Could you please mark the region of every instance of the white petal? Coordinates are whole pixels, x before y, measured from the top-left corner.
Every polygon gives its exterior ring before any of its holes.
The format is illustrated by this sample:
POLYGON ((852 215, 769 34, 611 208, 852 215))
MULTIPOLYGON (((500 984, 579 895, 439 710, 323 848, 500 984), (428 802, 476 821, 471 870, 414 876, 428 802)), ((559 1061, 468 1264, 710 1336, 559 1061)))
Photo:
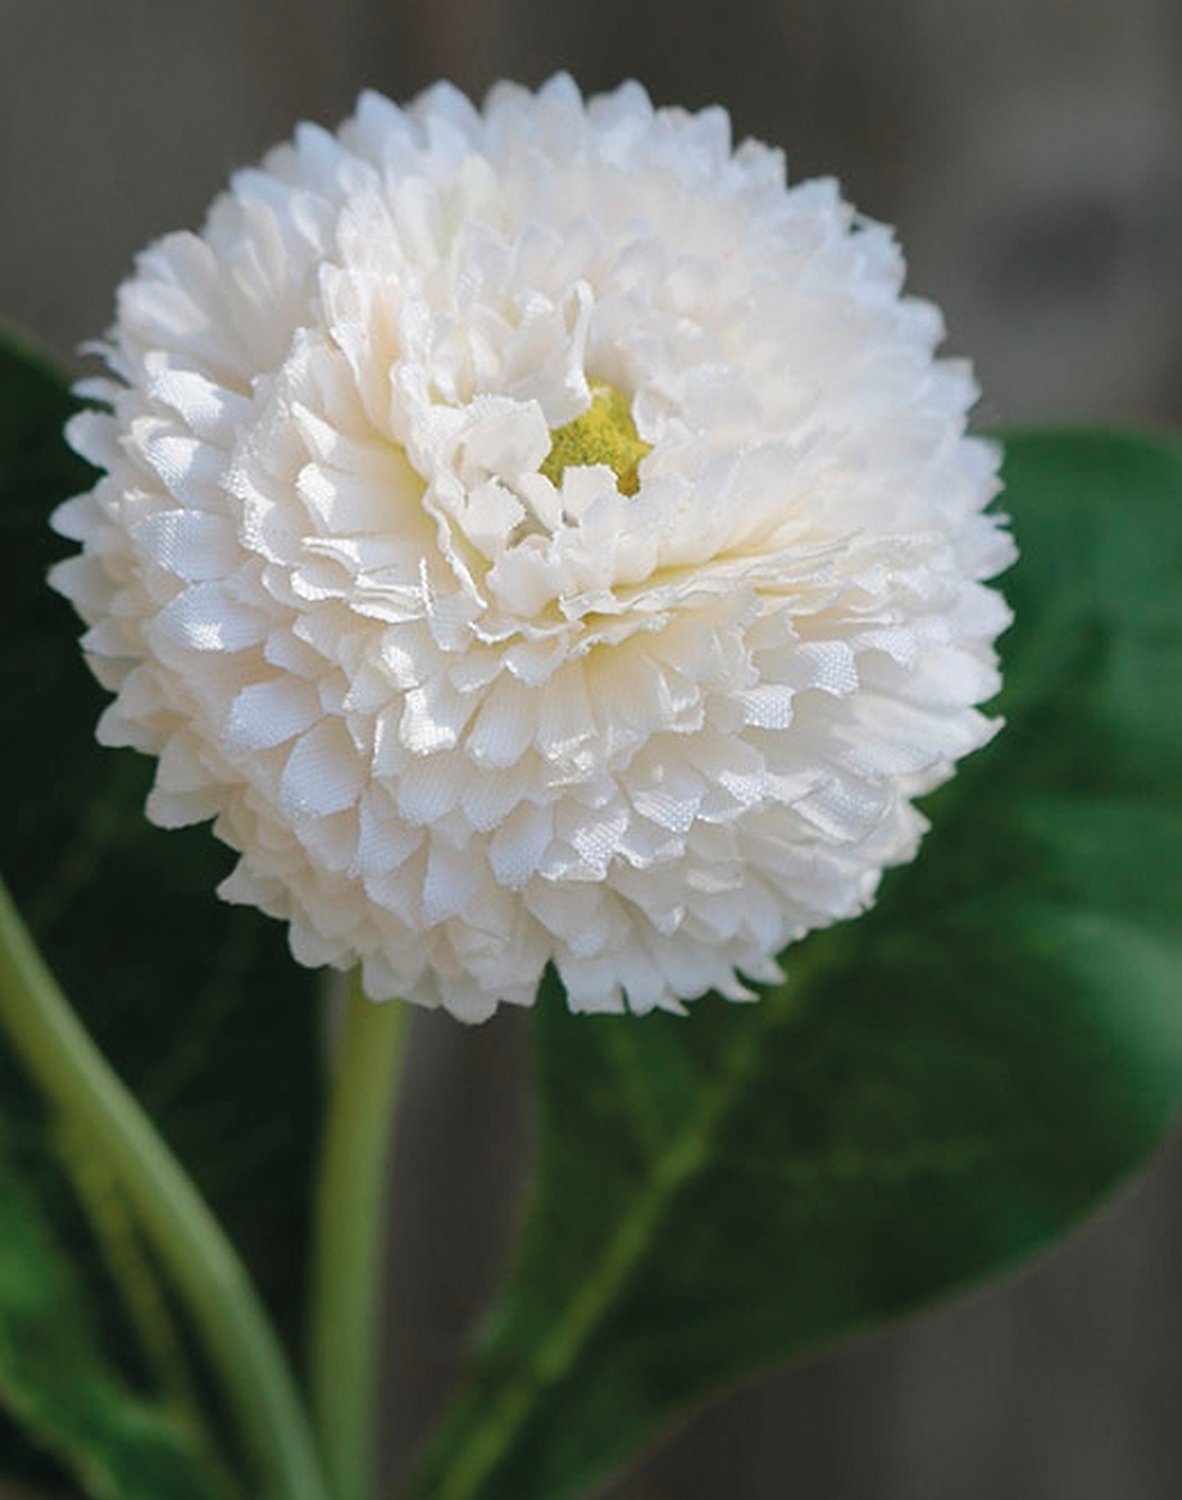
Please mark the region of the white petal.
POLYGON ((213 515, 206 512, 174 510, 156 513, 131 527, 129 532, 138 544, 157 564, 187 581, 211 580, 227 576, 241 563, 241 554, 234 526, 230 518, 213 515))
POLYGON ((498 828, 489 846, 489 859, 497 879, 511 890, 519 890, 535 872, 550 841, 552 826, 551 808, 523 801, 498 828))
POLYGON ((293 818, 322 817, 352 805, 364 784, 364 769, 344 726, 338 719, 327 719, 318 724, 299 739, 285 765, 280 788, 281 806, 286 815, 293 818))
POLYGON ((154 628, 161 638, 200 652, 236 652, 258 644, 266 637, 269 623, 266 615, 257 607, 242 602, 233 588, 221 583, 198 583, 179 595, 157 617, 154 628))
POLYGON ((311 727, 321 713, 320 701, 312 688, 303 680, 286 676, 248 685, 235 699, 223 730, 223 738, 230 747, 239 750, 255 750, 271 748, 282 744, 311 727))

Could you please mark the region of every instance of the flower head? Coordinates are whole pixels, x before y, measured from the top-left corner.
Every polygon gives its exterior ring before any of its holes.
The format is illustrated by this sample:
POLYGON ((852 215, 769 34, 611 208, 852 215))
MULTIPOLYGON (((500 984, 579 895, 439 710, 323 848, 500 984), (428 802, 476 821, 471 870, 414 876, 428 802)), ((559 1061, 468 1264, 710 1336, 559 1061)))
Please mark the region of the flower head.
POLYGON ((993 731, 977 708, 999 685, 992 644, 1008 613, 986 581, 1011 560, 1010 539, 984 508, 998 488, 994 447, 964 433, 976 389, 965 365, 933 360, 942 325, 934 307, 900 295, 904 264, 889 231, 856 215, 829 180, 786 187, 781 154, 749 141, 733 151, 725 111, 656 110, 635 83, 588 101, 562 76, 535 93, 500 85, 479 111, 447 85, 402 110, 371 93, 335 135, 309 125, 229 184, 199 234, 171 234, 145 250, 121 291, 105 357, 114 376, 85 387, 109 408, 76 417, 70 439, 106 475, 56 513, 56 528, 84 545, 54 576, 90 626, 83 645, 97 677, 114 692, 99 738, 160 757, 147 812, 166 827, 205 819, 242 856, 221 893, 289 921, 293 953, 306 964, 362 965, 365 987, 482 1019, 501 1001, 529 1004, 550 961, 578 1010, 671 1009, 712 987, 735 998, 778 973, 774 955, 804 933, 865 908, 884 868, 913 856, 925 822, 911 804, 993 731))

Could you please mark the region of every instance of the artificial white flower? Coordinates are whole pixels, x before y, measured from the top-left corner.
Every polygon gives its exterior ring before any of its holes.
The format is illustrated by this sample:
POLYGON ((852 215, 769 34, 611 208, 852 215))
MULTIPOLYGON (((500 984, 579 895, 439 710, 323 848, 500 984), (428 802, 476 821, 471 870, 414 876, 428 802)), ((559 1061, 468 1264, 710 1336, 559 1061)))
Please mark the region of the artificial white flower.
POLYGON ((942 322, 932 305, 900 296, 904 263, 888 229, 858 217, 827 179, 786 188, 782 155, 750 141, 733 150, 725 111, 656 110, 636 83, 585 102, 566 76, 534 93, 499 85, 480 112, 450 86, 436 86, 405 110, 370 92, 335 135, 307 124, 214 203, 202 233, 168 235, 141 255, 104 351, 114 377, 85 387, 111 409, 76 417, 70 439, 106 476, 55 514, 57 530, 84 545, 53 577, 90 626, 83 645, 97 677, 115 693, 98 736, 160 757, 147 813, 165 827, 206 819, 242 857, 221 893, 289 921, 293 953, 305 964, 363 965, 364 988, 482 1019, 502 1001, 527 1005, 552 960, 576 1010, 672 1009, 712 987, 736 999, 779 974, 774 955, 807 932, 867 907, 884 868, 912 857, 926 823, 911 804, 993 731, 976 706, 999 686, 993 644, 1008 611, 986 581, 1009 563, 1012 543, 985 507, 998 488, 996 449, 963 433, 976 390, 966 365, 933 360, 942 322))

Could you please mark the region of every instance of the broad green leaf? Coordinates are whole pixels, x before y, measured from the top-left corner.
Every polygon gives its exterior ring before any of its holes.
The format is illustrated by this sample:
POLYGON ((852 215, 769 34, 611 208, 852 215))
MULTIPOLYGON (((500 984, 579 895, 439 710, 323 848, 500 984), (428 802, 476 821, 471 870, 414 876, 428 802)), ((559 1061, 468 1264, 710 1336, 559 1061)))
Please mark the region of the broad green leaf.
POLYGON ((17 1178, 15 1163, 0 1153, 4 1218, 0 1244, 0 1399, 33 1437, 55 1452, 76 1475, 86 1494, 102 1500, 205 1500, 218 1493, 196 1433, 170 1412, 164 1403, 145 1398, 121 1379, 101 1352, 99 1338, 73 1266, 60 1249, 35 1197, 17 1178))
POLYGON ((551 994, 536 1014, 541 1163, 521 1251, 482 1340, 471 1378, 426 1454, 406 1500, 557 1500, 582 1493, 706 1392, 1014 1266, 1051 1243, 1147 1158, 1173 1119, 1182 1094, 1182 462, 1164 442, 1084 433, 1016 436, 1008 445, 1006 509, 1012 513, 1023 559, 1004 582, 1018 619, 1004 643, 1006 730, 927 805, 934 826, 916 863, 890 876, 874 912, 788 952, 789 981, 751 1008, 701 1001, 688 1019, 571 1017, 551 994))
MULTIPOLYGON (((309 1175, 319 1113, 320 1047, 314 977, 291 963, 279 924, 217 900, 213 892, 232 860, 205 828, 166 834, 149 826, 141 812, 152 768, 141 756, 99 748, 93 728, 106 699, 82 664, 77 616, 44 583, 49 564, 72 549, 49 532, 48 516, 59 499, 89 486, 93 476, 61 441, 61 428, 73 405, 59 377, 27 353, 0 342, 0 550, 7 576, 0 598, 0 736, 4 745, 6 799, 0 823, 0 870, 68 997, 222 1218, 289 1341, 295 1343, 302 1320, 309 1175)), ((103 1331, 121 1341, 129 1371, 142 1375, 146 1363, 122 1313, 113 1310, 112 1279, 72 1199, 76 1162, 64 1162, 54 1123, 44 1117, 0 1035, 0 1129, 16 1143, 26 1191, 47 1207, 92 1295, 104 1298, 103 1331)), ((123 1277, 134 1302, 142 1277, 123 1277)))

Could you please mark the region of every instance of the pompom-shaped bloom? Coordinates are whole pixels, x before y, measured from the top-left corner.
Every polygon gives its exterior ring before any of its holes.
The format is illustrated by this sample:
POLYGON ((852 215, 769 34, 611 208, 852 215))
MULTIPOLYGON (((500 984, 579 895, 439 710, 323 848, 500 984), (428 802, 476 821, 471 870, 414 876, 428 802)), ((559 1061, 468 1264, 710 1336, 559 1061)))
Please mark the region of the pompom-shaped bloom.
POLYGON ((942 322, 932 306, 900 296, 904 264, 888 230, 858 217, 829 180, 786 187, 781 154, 749 141, 733 151, 725 111, 655 110, 636 84, 586 102, 564 76, 535 93, 501 85, 479 112, 449 86, 433 88, 405 111, 370 93, 336 135, 305 125, 214 203, 202 232, 168 235, 141 255, 104 351, 114 377, 86 387, 110 409, 77 417, 71 440, 106 476, 56 513, 57 529, 84 545, 54 576, 90 626, 83 648, 113 699, 99 737, 160 757, 148 815, 166 827, 206 819, 242 857, 221 893, 289 921, 293 953, 306 964, 363 965, 364 987, 481 1019, 503 1001, 527 1005, 551 961, 578 1010, 673 1009, 711 987, 736 998, 777 973, 774 955, 802 934, 866 907, 884 868, 913 856, 925 822, 911 804, 992 733, 977 708, 999 685, 992 644, 1008 613, 986 581, 1010 561, 1010 539, 984 508, 997 489, 995 449, 964 433, 975 390, 966 366, 933 360, 942 322))

